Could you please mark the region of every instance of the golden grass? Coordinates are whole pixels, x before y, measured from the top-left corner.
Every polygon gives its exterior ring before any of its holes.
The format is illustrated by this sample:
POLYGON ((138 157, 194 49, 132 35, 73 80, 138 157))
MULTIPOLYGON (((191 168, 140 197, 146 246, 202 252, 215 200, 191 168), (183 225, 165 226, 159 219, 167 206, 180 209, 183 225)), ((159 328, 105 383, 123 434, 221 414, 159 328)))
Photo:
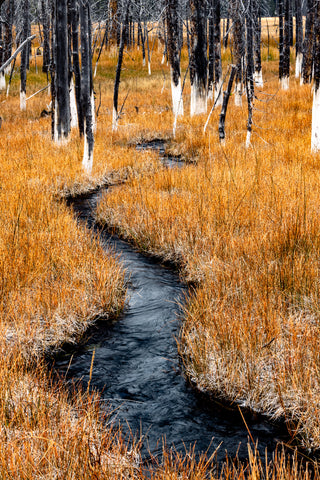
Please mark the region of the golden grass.
MULTIPOLYGON (((213 114, 207 134, 203 135, 205 116, 190 119, 188 114, 180 120, 177 137, 171 148, 185 157, 199 160, 197 165, 190 165, 181 170, 160 170, 152 176, 130 182, 119 189, 114 189, 104 196, 98 208, 97 217, 99 221, 117 229, 122 235, 133 240, 142 249, 179 264, 184 277, 199 285, 186 308, 186 319, 181 336, 180 348, 189 378, 201 389, 275 418, 281 418, 293 424, 293 434, 298 436, 304 446, 316 449, 320 447, 319 412, 319 242, 318 237, 319 225, 319 155, 310 153, 311 113, 310 86, 301 87, 292 79, 289 93, 278 91, 277 62, 264 64, 265 88, 257 94, 253 146, 247 151, 245 147, 246 125, 246 105, 239 109, 230 104, 227 119, 227 144, 224 149, 218 144, 218 111, 213 114)), ((159 136, 158 112, 148 113, 148 136, 159 136)), ((173 120, 170 112, 161 110, 163 136, 168 137, 173 120)), ((169 99, 164 93, 156 98, 166 106, 169 99)), ((144 118, 139 116, 138 121, 143 132, 147 129, 144 118)))
MULTIPOLYGON (((146 475, 135 450, 129 451, 119 434, 106 427, 100 417, 99 398, 77 389, 70 397, 62 385, 53 384, 41 363, 44 353, 53 351, 66 341, 76 341, 96 316, 117 314, 124 306, 124 273, 111 255, 106 256, 95 239, 79 227, 60 197, 90 191, 102 184, 127 180, 127 185, 110 190, 101 203, 98 216, 145 250, 179 263, 184 276, 199 285, 186 309, 186 320, 180 346, 190 378, 201 388, 275 416, 283 416, 296 422, 304 445, 318 446, 318 388, 317 223, 318 156, 309 154, 311 97, 309 87, 294 87, 288 94, 278 92, 275 97, 260 96, 270 102, 258 104, 262 111, 255 111, 254 149, 248 151, 244 149, 246 108, 236 110, 231 104, 226 125, 228 141, 225 151, 217 143, 217 111, 212 117, 207 136, 202 135, 205 117, 179 119, 176 141, 172 140, 172 122, 169 71, 161 62, 162 52, 155 47, 152 56, 152 77, 142 67, 142 51, 126 52, 121 86, 120 105, 129 89, 129 94, 117 133, 111 131, 113 77, 117 60, 116 51, 103 53, 95 84, 98 103, 101 88, 101 106, 95 145, 93 173, 89 178, 81 169, 82 143, 74 133, 67 144, 58 147, 51 142, 50 119, 40 119, 40 112, 50 100, 45 92, 30 100, 25 113, 19 113, 18 82, 14 79, 10 99, 0 98, 1 115, 4 121, 0 134, 0 238, 1 294, 0 313, 0 419, 1 424, 0 459, 0 477, 26 479, 152 478, 156 479, 249 478, 308 478, 308 470, 296 459, 288 461, 281 451, 272 463, 261 461, 257 452, 250 451, 248 465, 227 463, 218 472, 204 458, 197 463, 191 455, 168 455, 146 475), (199 163, 177 171, 166 171, 160 165, 156 154, 150 152, 138 153, 127 145, 157 137, 171 140, 171 150, 199 163)), ((265 92, 277 93, 277 62, 269 62, 265 92)), ((46 78, 29 72, 28 95, 45 85, 46 78)), ((187 84, 185 94, 187 112, 189 88, 187 84)), ((188 64, 183 54, 183 72, 188 64)), ((277 51, 271 46, 275 59, 277 51)))

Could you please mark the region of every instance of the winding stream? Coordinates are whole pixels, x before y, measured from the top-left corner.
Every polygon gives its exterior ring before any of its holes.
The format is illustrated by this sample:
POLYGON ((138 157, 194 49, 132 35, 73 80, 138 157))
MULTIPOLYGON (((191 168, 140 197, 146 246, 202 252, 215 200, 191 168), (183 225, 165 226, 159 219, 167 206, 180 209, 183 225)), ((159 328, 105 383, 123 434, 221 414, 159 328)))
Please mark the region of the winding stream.
MULTIPOLYGON (((124 430, 143 437, 142 453, 146 458, 150 452, 156 454, 162 452, 162 442, 164 438, 168 448, 174 445, 177 451, 182 451, 194 444, 196 454, 208 450, 212 453, 221 443, 217 456, 219 460, 224 460, 226 449, 231 457, 238 452, 241 459, 247 458, 248 433, 239 414, 222 408, 217 404, 209 402, 191 388, 183 376, 175 341, 179 331, 179 307, 188 290, 180 281, 176 273, 135 250, 132 246, 106 231, 101 231, 101 241, 106 250, 111 248, 116 251, 130 276, 128 305, 122 316, 115 322, 101 322, 90 331, 86 343, 60 355, 55 362, 57 370, 68 379, 81 378, 85 385, 88 381, 93 350, 95 355, 90 385, 102 391, 103 401, 110 410, 113 421, 122 425, 124 430)), ((263 456, 265 448, 271 453, 282 434, 274 425, 260 420, 256 423, 249 422, 250 432, 254 439, 258 439, 260 449, 263 456)), ((92 227, 97 229, 91 216, 102 193, 98 192, 70 201, 75 213, 92 227)))

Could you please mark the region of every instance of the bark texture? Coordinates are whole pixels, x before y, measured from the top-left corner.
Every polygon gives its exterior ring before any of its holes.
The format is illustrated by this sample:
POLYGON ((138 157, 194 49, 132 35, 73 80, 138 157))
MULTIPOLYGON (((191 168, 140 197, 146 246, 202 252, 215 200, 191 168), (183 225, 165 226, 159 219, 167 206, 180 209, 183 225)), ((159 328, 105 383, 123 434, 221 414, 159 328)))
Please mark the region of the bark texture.
POLYGON ((190 10, 191 14, 190 31, 191 35, 190 42, 190 72, 191 94, 191 101, 190 112, 191 116, 196 114, 205 113, 207 108, 207 97, 206 93, 207 79, 206 37, 205 32, 205 3, 200 0, 190 0, 190 10))

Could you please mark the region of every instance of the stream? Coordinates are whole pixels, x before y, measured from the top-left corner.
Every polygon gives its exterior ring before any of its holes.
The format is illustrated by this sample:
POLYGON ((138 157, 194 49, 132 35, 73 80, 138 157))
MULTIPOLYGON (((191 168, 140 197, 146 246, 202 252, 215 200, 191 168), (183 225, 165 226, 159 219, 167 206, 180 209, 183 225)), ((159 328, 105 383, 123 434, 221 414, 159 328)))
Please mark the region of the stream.
MULTIPOLYGON (((110 413, 110 420, 122 426, 124 432, 143 438, 142 455, 146 460, 151 455, 161 454, 163 441, 170 448, 183 452, 195 445, 195 453, 212 452, 220 445, 216 456, 219 461, 225 460, 226 452, 231 457, 247 458, 248 432, 240 415, 235 411, 224 408, 217 403, 211 402, 192 388, 185 379, 175 340, 179 335, 181 307, 188 290, 180 281, 175 271, 138 252, 133 246, 105 230, 101 230, 100 237, 103 248, 116 252, 127 271, 129 276, 128 301, 124 313, 115 321, 101 321, 88 332, 85 342, 76 347, 68 347, 55 360, 55 369, 70 382, 80 378, 85 387, 89 380, 93 351, 95 355, 90 386, 102 392, 102 403, 110 413)), ((282 439, 288 440, 283 431, 270 423, 260 419, 255 422, 247 418, 251 435, 258 444, 262 457, 266 447, 270 455, 274 450, 277 442, 282 439)), ((102 191, 70 200, 70 205, 79 219, 98 231, 92 216, 102 191)))

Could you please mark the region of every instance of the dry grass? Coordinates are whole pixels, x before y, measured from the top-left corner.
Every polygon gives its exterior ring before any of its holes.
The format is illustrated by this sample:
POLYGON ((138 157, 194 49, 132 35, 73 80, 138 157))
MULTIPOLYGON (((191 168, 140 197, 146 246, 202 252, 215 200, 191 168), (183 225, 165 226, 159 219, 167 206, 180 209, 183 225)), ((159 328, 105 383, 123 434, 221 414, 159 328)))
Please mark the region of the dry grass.
MULTIPOLYGON (((250 448, 248 465, 227 462, 219 471, 204 459, 196 462, 192 456, 168 455, 147 474, 139 463, 135 449, 129 451, 119 434, 102 423, 98 397, 77 389, 70 398, 62 385, 53 384, 41 362, 44 354, 58 348, 64 341, 76 341, 96 316, 117 314, 123 308, 125 288, 123 271, 111 256, 106 257, 95 239, 77 225, 69 210, 57 198, 91 190, 102 184, 127 180, 127 185, 111 190, 100 205, 99 218, 114 226, 143 249, 179 263, 183 276, 199 284, 186 310, 186 319, 180 346, 190 378, 201 388, 267 413, 295 420, 302 440, 307 446, 319 447, 318 418, 318 306, 317 302, 318 268, 318 156, 309 154, 311 97, 309 88, 295 85, 289 93, 263 98, 271 101, 258 104, 262 111, 255 111, 256 133, 253 150, 244 150, 246 107, 238 110, 230 106, 227 121, 228 144, 224 151, 217 143, 217 112, 213 115, 207 137, 202 135, 205 117, 179 119, 176 141, 171 141, 170 149, 198 162, 179 171, 167 171, 160 166, 156 154, 137 152, 126 145, 158 137, 173 140, 169 72, 166 65, 161 65, 162 52, 155 46, 152 58, 152 77, 142 67, 142 51, 126 52, 121 87, 120 104, 130 89, 117 133, 111 131, 111 103, 116 51, 102 55, 95 82, 98 102, 101 87, 101 106, 95 145, 94 168, 90 178, 81 169, 82 143, 74 133, 68 143, 58 148, 50 140, 50 120, 39 116, 49 99, 45 92, 29 101, 26 113, 18 113, 18 81, 14 80, 11 99, 0 98, 1 114, 4 120, 0 135, 0 226, 1 301, 0 306, 0 421, 1 425, 0 458, 0 477, 26 479, 152 478, 156 479, 249 478, 291 479, 311 475, 296 459, 288 461, 281 451, 272 463, 264 462, 250 448)), ((276 62, 269 62, 265 90, 269 94, 277 93, 276 62)), ((45 85, 45 77, 30 71, 28 79, 28 95, 45 85)), ((278 58, 274 44, 270 49, 273 58, 278 58)), ((185 94, 187 112, 189 88, 187 84, 185 94)), ((224 54, 225 62, 231 57, 228 49, 224 54)), ((188 61, 183 52, 183 71, 188 61)))
MULTIPOLYGON (((256 104, 253 147, 245 150, 246 122, 246 105, 239 109, 230 104, 227 121, 227 144, 224 149, 219 145, 217 132, 218 112, 213 115, 207 135, 203 135, 204 116, 190 119, 188 115, 179 121, 177 137, 170 148, 186 157, 199 160, 197 165, 190 165, 181 170, 160 170, 152 176, 128 183, 120 189, 115 189, 103 197, 97 213, 99 221, 117 229, 122 235, 133 240, 143 250, 180 264, 183 277, 199 284, 186 309, 186 319, 181 337, 180 350, 185 359, 187 375, 200 389, 276 418, 285 419, 305 447, 317 449, 320 445, 319 414, 319 227, 319 155, 310 154, 311 112, 311 95, 309 86, 301 86, 293 79, 288 93, 278 91, 277 61, 264 64, 265 86, 256 104)), ((165 109, 170 98, 164 92, 157 97, 162 121, 162 137, 168 137, 173 119, 165 109)), ((148 113, 149 130, 142 116, 136 120, 147 137, 159 136, 158 111, 148 113)), ((128 126, 122 136, 129 137, 128 126)))

